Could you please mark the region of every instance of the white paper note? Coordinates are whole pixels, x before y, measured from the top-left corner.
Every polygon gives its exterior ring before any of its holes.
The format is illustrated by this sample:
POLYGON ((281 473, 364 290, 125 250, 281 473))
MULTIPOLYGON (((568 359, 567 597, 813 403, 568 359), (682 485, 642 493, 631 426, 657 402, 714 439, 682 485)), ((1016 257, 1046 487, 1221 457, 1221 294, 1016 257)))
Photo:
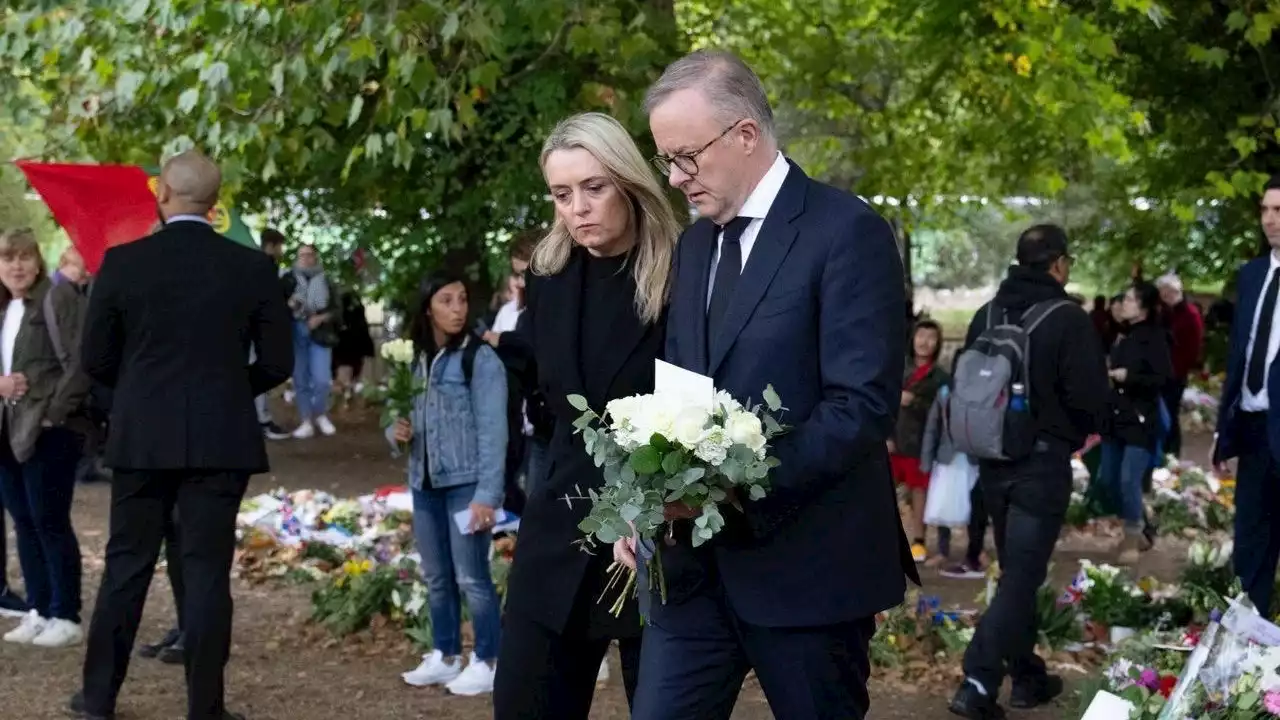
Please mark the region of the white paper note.
POLYGON ((678 398, 681 405, 701 407, 709 410, 713 407, 715 392, 714 383, 711 378, 679 367, 661 360, 655 360, 655 394, 678 398))
MULTIPOLYGON (((518 529, 519 518, 506 512, 504 509, 498 508, 495 512, 495 526, 488 532, 505 532, 518 529)), ((472 511, 469 507, 454 514, 453 518, 460 532, 464 535, 471 534, 472 511)))
POLYGON ((1134 707, 1133 703, 1118 696, 1105 691, 1099 691, 1087 709, 1081 720, 1128 720, 1134 707))

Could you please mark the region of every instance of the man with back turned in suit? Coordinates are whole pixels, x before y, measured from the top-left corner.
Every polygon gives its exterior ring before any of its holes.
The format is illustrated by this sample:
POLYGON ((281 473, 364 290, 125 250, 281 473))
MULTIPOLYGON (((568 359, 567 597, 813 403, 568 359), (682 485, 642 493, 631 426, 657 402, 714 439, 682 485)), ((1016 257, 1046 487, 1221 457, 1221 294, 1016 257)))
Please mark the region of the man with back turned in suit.
POLYGON ((1225 461, 1238 459, 1235 499, 1236 510, 1233 566, 1250 599, 1265 618, 1270 616, 1277 562, 1280 557, 1280 378, 1275 371, 1275 362, 1280 343, 1280 327, 1277 298, 1280 293, 1280 176, 1273 176, 1265 186, 1260 209, 1261 225, 1270 251, 1240 268, 1237 283, 1239 297, 1231 327, 1226 380, 1223 388, 1213 461, 1221 474, 1226 474, 1225 461))
POLYGON ((71 699, 71 711, 80 718, 113 718, 167 523, 176 506, 181 517, 179 545, 185 577, 183 605, 189 720, 224 720, 240 718, 224 708, 224 669, 230 650, 232 610, 229 575, 235 546, 235 518, 251 474, 269 470, 265 446, 254 407, 254 397, 284 382, 293 366, 290 320, 272 263, 265 254, 230 241, 213 230, 206 217, 218 199, 221 177, 216 164, 193 150, 169 159, 162 169, 156 195, 164 226, 149 237, 107 251, 89 303, 82 354, 86 372, 115 391, 106 461, 113 470, 110 529, 105 571, 91 623, 81 692, 71 699), (245 363, 252 347, 256 361, 245 363))

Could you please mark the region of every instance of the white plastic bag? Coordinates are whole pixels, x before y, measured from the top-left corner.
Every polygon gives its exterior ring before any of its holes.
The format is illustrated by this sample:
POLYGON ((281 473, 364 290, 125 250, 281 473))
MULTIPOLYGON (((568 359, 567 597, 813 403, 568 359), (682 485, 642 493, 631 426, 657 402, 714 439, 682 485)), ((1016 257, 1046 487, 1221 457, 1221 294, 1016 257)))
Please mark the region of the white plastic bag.
POLYGON ((927 525, 940 526, 956 526, 966 524, 969 520, 971 509, 970 494, 977 477, 977 469, 964 453, 957 453, 951 462, 946 464, 936 464, 932 470, 925 508, 924 520, 927 525))

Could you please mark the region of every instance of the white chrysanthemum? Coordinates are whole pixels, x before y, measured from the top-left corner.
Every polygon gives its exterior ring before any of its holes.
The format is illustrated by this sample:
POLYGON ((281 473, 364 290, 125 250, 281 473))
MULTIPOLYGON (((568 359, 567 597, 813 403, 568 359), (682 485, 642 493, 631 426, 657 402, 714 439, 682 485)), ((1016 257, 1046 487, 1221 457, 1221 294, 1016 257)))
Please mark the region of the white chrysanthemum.
POLYGON ((716 392, 714 400, 716 406, 722 408, 726 414, 731 414, 742 409, 742 404, 737 401, 730 393, 722 390, 716 392))

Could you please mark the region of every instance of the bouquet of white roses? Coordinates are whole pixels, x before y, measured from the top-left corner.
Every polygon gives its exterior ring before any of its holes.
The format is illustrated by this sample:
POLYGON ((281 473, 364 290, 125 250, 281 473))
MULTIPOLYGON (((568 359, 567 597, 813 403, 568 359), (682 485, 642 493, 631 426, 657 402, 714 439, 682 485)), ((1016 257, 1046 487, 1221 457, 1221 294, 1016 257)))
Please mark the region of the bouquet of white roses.
MULTIPOLYGON (((783 410, 780 399, 770 385, 763 393, 765 406, 744 406, 723 391, 716 393, 710 406, 689 402, 674 395, 650 394, 621 398, 607 403, 604 416, 596 415, 582 396, 572 395, 567 398, 573 407, 583 412, 574 425, 583 434, 586 451, 604 471, 605 486, 587 493, 593 507, 578 526, 586 535, 584 543, 588 548, 596 542, 611 544, 626 536, 651 541, 669 528, 664 517, 664 505, 681 502, 698 513, 690 536, 695 547, 713 538, 725 525, 720 503, 737 503, 739 498, 762 499, 768 491, 768 473, 780 462, 767 454, 770 440, 785 429, 771 414, 783 410)), ((654 543, 658 550, 649 566, 650 576, 657 584, 665 602, 665 584, 661 568, 661 543, 654 543)), ((635 580, 635 571, 626 571, 626 585, 613 610, 619 614, 635 580)), ((618 566, 607 589, 621 581, 626 569, 618 566)))
POLYGON ((370 393, 370 400, 384 404, 381 416, 381 425, 385 430, 401 418, 409 419, 412 410, 415 397, 426 389, 426 382, 414 376, 413 367, 417 354, 411 340, 407 339, 389 340, 381 346, 379 355, 387 362, 389 370, 385 385, 376 389, 370 393))

